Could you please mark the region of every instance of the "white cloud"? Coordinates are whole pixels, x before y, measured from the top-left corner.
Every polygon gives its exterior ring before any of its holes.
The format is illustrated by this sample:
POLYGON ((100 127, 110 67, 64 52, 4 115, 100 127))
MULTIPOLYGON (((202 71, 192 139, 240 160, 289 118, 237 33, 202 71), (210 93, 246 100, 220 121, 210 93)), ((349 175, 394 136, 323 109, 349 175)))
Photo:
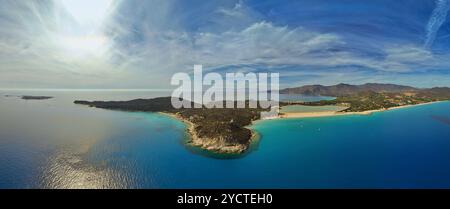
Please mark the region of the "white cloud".
POLYGON ((52 88, 65 87, 82 87, 86 84, 100 86, 111 77, 117 77, 109 71, 112 67, 108 57, 108 38, 99 31, 92 28, 88 30, 73 19, 59 2, 47 1, 3 1, 0 10, 0 74, 0 87, 19 87, 23 88, 34 87, 52 88))
POLYGON ((242 1, 238 1, 240 2, 236 3, 234 7, 230 9, 228 8, 221 8, 217 10, 217 12, 228 16, 237 17, 242 17, 246 16, 246 12, 247 12, 246 8, 244 6, 242 1))
POLYGON ((446 20, 448 12, 450 8, 450 1, 448 0, 435 0, 436 6, 431 15, 428 23, 426 27, 426 34, 425 47, 431 47, 436 38, 437 33, 446 20))
MULTIPOLYGON (((131 5, 134 1, 116 1, 109 12, 110 16, 102 27, 96 28, 80 26, 65 10, 61 5, 50 1, 5 1, 4 6, 0 7, 0 62, 0 87, 26 87, 123 88, 168 88, 171 75, 177 72, 191 70, 194 64, 203 64, 207 69, 212 70, 228 66, 249 65, 243 70, 251 71, 252 66, 279 66, 288 65, 300 67, 308 65, 312 75, 315 69, 327 71, 336 78, 344 78, 346 73, 332 71, 339 66, 357 66, 385 73, 404 73, 449 66, 448 54, 434 54, 420 46, 412 45, 380 45, 375 49, 386 56, 378 57, 362 55, 341 37, 337 34, 316 32, 300 27, 279 26, 267 21, 262 21, 257 13, 240 1, 230 7, 219 7, 210 14, 214 16, 205 28, 202 23, 194 29, 186 27, 186 22, 192 21, 193 16, 174 13, 174 0, 157 1, 158 8, 151 4, 138 7, 131 5)), ((355 79, 365 77, 362 73, 351 72, 355 79)), ((306 74, 304 72, 289 72, 291 76, 306 74)))
POLYGON ((386 60, 406 63, 411 62, 425 62, 432 61, 433 57, 432 53, 429 51, 421 47, 409 46, 398 46, 400 47, 387 48, 386 51, 388 55, 386 59, 386 60))

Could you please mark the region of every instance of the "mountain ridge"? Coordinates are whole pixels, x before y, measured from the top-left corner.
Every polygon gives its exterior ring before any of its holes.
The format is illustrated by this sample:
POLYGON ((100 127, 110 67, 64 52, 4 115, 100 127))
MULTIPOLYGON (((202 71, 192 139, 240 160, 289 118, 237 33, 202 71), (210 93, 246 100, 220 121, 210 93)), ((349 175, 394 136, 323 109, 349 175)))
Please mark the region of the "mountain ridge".
POLYGON ((335 97, 344 96, 354 95, 360 93, 366 92, 387 93, 415 92, 427 90, 432 91, 440 90, 441 91, 445 91, 450 90, 450 88, 444 87, 438 87, 426 89, 417 88, 409 86, 403 85, 392 84, 382 83, 368 83, 359 85, 355 85, 340 83, 340 84, 328 86, 320 85, 307 85, 299 87, 289 88, 284 89, 280 90, 280 94, 296 94, 311 95, 315 96, 319 95, 324 96, 331 96, 335 97))

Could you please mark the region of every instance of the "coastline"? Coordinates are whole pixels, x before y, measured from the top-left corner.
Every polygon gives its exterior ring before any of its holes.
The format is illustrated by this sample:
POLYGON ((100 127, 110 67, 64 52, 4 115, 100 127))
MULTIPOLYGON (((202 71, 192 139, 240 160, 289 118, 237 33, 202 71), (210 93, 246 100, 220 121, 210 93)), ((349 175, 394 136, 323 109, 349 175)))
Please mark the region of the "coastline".
POLYGON ((445 102, 443 101, 433 101, 435 102, 430 102, 412 105, 406 105, 388 108, 386 109, 371 110, 360 112, 340 112, 332 111, 314 112, 294 113, 284 113, 280 115, 279 119, 290 118, 305 118, 324 117, 340 116, 347 115, 370 115, 377 112, 381 112, 393 110, 397 109, 401 109, 410 107, 414 107, 424 105, 432 104, 440 102, 445 102))
POLYGON ((208 151, 221 154, 241 154, 247 151, 250 147, 253 142, 258 140, 259 134, 254 130, 248 127, 244 127, 251 131, 251 137, 248 144, 226 144, 224 139, 218 138, 205 138, 199 137, 196 131, 195 132, 196 125, 190 121, 176 114, 165 112, 159 112, 159 113, 178 120, 181 121, 187 125, 187 129, 186 130, 190 137, 186 144, 189 145, 201 148, 208 151))
MULTIPOLYGON (((187 125, 186 131, 189 137, 184 144, 200 148, 206 151, 217 154, 243 154, 249 150, 256 141, 257 143, 261 136, 252 126, 258 123, 264 121, 264 119, 260 119, 251 121, 251 123, 244 127, 246 129, 250 131, 251 135, 247 143, 243 144, 239 144, 235 143, 233 144, 227 143, 225 139, 221 137, 213 138, 200 137, 196 131, 197 125, 189 120, 184 118, 178 114, 164 111, 161 111, 157 113, 173 118, 180 121, 187 125)), ((370 115, 376 112, 381 112, 398 109, 423 105, 431 104, 445 101, 433 101, 435 102, 430 102, 412 105, 406 105, 384 109, 364 111, 362 112, 339 112, 333 111, 313 112, 291 113, 285 113, 277 118, 267 120, 276 120, 294 118, 303 118, 326 117, 349 115, 370 115)))

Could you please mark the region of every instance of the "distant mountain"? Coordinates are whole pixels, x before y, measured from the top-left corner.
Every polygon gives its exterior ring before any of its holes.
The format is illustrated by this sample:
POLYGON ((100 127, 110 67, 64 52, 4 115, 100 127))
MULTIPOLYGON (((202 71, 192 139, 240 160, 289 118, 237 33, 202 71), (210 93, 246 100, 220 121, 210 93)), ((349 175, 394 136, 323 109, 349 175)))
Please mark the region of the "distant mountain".
POLYGON ((418 91, 419 89, 413 87, 400 85, 390 84, 366 83, 368 84, 359 85, 341 84, 329 86, 317 85, 308 85, 300 87, 283 89, 279 92, 282 94, 295 94, 312 95, 331 96, 335 97, 342 96, 346 96, 353 95, 364 92, 375 92, 380 93, 384 92, 388 93, 393 92, 401 92, 418 91))
POLYGON ((422 96, 426 95, 438 98, 450 98, 450 88, 446 87, 433 87, 435 88, 424 89, 420 90, 417 94, 417 95, 422 96))

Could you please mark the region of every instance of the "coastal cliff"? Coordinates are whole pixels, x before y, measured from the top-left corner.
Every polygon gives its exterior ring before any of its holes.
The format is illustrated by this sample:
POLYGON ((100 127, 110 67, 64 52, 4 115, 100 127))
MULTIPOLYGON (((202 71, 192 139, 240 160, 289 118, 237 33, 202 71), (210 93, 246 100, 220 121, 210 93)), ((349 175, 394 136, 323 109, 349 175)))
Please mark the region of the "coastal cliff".
POLYGON ((208 109, 204 108, 202 109, 185 109, 176 112, 177 117, 182 119, 188 122, 190 126, 189 130, 192 139, 190 142, 192 145, 201 147, 208 150, 220 153, 243 153, 248 149, 251 143, 253 134, 251 130, 246 128, 246 126, 251 125, 252 121, 260 119, 260 115, 261 109, 208 109))
POLYGON ((184 118, 179 114, 167 114, 185 122, 188 126, 188 131, 190 135, 190 139, 187 143, 193 146, 199 147, 206 150, 218 153, 242 153, 246 151, 249 147, 251 142, 252 137, 247 141, 245 140, 240 143, 233 142, 228 138, 226 136, 217 134, 212 136, 202 136, 198 133, 202 133, 202 127, 192 122, 188 119, 184 118))

